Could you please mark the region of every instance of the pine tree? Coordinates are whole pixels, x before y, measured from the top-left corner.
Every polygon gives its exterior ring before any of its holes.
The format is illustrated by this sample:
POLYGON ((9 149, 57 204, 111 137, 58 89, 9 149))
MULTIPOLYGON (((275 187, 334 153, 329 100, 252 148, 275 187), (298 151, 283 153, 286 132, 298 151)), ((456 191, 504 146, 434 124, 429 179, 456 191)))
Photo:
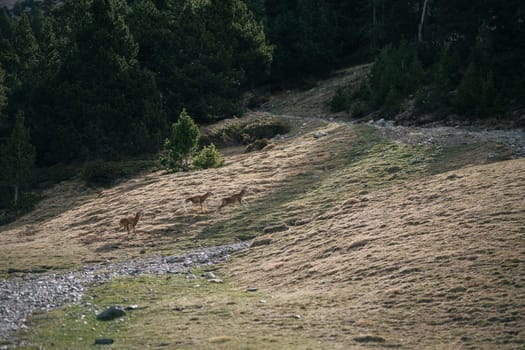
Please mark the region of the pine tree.
POLYGON ((14 24, 9 14, 9 12, 6 7, 4 7, 0 9, 0 30, 1 36, 2 38, 11 39, 14 33, 14 24))
POLYGON ((497 101, 501 98, 498 98, 498 94, 495 85, 494 80, 494 76, 491 70, 487 75, 486 79, 483 82, 481 90, 482 94, 480 97, 480 102, 478 107, 480 112, 481 116, 486 117, 490 116, 494 112, 498 106, 497 105, 497 101))
POLYGON ((123 17, 117 10, 118 0, 94 0, 89 9, 89 13, 85 15, 84 21, 78 24, 73 33, 72 42, 75 46, 67 63, 67 73, 76 78, 78 82, 82 83, 88 86, 113 79, 124 73, 135 65, 138 46, 131 35, 123 17))
POLYGON ((27 73, 36 65, 37 61, 38 44, 32 29, 28 16, 24 13, 21 17, 16 27, 14 35, 14 48, 19 60, 19 65, 18 70, 22 75, 27 73))
POLYGON ((479 109, 483 93, 482 89, 483 87, 483 80, 481 68, 475 59, 468 64, 467 70, 460 83, 455 101, 455 105, 458 111, 463 114, 470 114, 472 117, 479 109))
POLYGON ((58 45, 58 41, 55 34, 51 19, 48 17, 43 17, 41 20, 41 27, 40 34, 38 38, 39 46, 38 56, 39 66, 39 73, 45 73, 52 74, 58 69, 60 61, 60 57, 58 45))
POLYGON ((15 77, 16 76, 15 72, 19 63, 18 57, 15 52, 13 45, 14 27, 15 27, 14 23, 9 14, 8 10, 5 7, 0 10, 0 64, 6 72, 6 84, 10 86, 14 85, 15 77))
POLYGON ((30 141, 30 136, 29 131, 24 125, 24 114, 20 112, 16 114, 16 118, 12 132, 10 136, 2 147, 2 152, 0 155, 0 172, 2 181, 9 187, 13 189, 13 206, 15 210, 15 216, 16 218, 19 201, 20 192, 22 188, 30 183, 33 175, 35 162, 35 150, 30 141))
MULTIPOLYGON (((7 92, 4 84, 5 80, 5 73, 0 64, 0 121, 2 120, 4 109, 7 104, 7 92)), ((1 121, 0 124, 1 126, 1 121)))
POLYGON ((184 109, 179 116, 179 120, 172 125, 171 131, 169 137, 165 143, 165 149, 167 153, 166 158, 161 158, 161 162, 168 170, 176 170, 181 169, 185 171, 189 169, 190 161, 196 151, 200 134, 198 126, 190 115, 184 109))
POLYGON ((397 88, 393 85, 391 85, 388 93, 386 97, 385 96, 384 106, 385 110, 389 113, 394 114, 398 112, 399 111, 402 99, 402 96, 398 88, 397 88))
POLYGON ((202 150, 195 155, 192 161, 192 164, 195 168, 200 169, 217 168, 223 165, 223 161, 220 159, 220 155, 215 145, 212 142, 211 144, 202 148, 202 150))
POLYGON ((454 49, 449 47, 444 47, 439 54, 439 61, 438 61, 435 75, 435 79, 437 87, 445 94, 455 88, 459 81, 458 76, 460 65, 460 58, 458 53, 454 49))
POLYGON ((155 73, 156 80, 166 102, 168 117, 175 119, 183 108, 187 109, 197 121, 207 121, 239 113, 239 98, 242 91, 263 80, 268 75, 271 59, 271 48, 266 39, 263 26, 259 23, 241 0, 220 0, 200 1, 184 0, 173 2, 167 2, 156 9, 150 0, 143 0, 133 5, 131 20, 133 32, 140 45, 139 60, 146 68, 155 73))
MULTIPOLYGON (((47 108, 40 108, 41 112, 46 114, 60 127, 55 130, 62 135, 47 135, 49 148, 70 151, 73 146, 78 158, 103 158, 110 159, 122 155, 156 151, 161 145, 161 135, 166 128, 165 115, 161 99, 154 77, 139 66, 137 59, 138 47, 125 21, 123 14, 129 10, 125 2, 118 0, 94 0, 82 17, 76 12, 85 10, 85 3, 65 4, 72 9, 65 15, 68 21, 79 21, 69 35, 69 43, 54 84, 48 84, 54 87, 51 99, 42 99, 47 108), (69 143, 73 139, 80 140, 70 145, 61 143, 69 143)), ((48 152, 51 162, 70 160, 70 152, 59 154, 48 152)))
POLYGON ((408 73, 407 82, 407 90, 409 94, 417 90, 419 86, 423 81, 425 77, 425 72, 423 68, 422 64, 417 54, 417 51, 415 51, 412 59, 408 73))

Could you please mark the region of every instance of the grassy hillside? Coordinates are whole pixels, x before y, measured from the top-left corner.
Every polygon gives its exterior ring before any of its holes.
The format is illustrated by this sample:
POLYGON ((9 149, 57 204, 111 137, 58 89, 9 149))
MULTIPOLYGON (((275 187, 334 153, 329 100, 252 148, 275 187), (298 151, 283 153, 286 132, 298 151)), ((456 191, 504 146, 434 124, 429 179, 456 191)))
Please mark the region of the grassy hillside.
MULTIPOLYGON (((208 267, 225 283, 215 284, 202 279, 188 280, 183 276, 124 278, 88 291, 82 303, 31 317, 30 329, 17 333, 17 338, 30 344, 28 348, 92 348, 93 339, 103 337, 115 338, 114 349, 147 348, 208 349, 345 349, 360 348, 457 349, 514 349, 524 346, 525 245, 523 231, 525 224, 525 159, 513 159, 511 150, 504 145, 478 140, 448 145, 419 142, 400 142, 373 125, 337 123, 319 119, 291 117, 282 104, 278 116, 292 125, 291 134, 272 140, 271 147, 249 154, 238 148, 222 149, 225 167, 189 173, 168 174, 159 172, 137 177, 100 192, 71 181, 51 189, 33 213, 2 229, 0 236, 0 271, 5 275, 9 269, 68 269, 98 261, 137 258, 148 255, 171 254, 201 246, 255 238, 254 245, 219 267, 208 267), (114 322, 95 321, 95 311, 118 303, 139 305, 138 309, 114 322), (230 206, 216 213, 221 198, 245 188, 249 188, 248 207, 230 206), (118 226, 118 219, 139 210, 146 213, 130 239, 118 226), (214 191, 205 212, 194 206, 185 212, 180 204, 184 197, 214 191)), ((272 115, 268 113, 254 113, 246 118, 272 115)), ((198 276, 205 270, 193 270, 198 276)))

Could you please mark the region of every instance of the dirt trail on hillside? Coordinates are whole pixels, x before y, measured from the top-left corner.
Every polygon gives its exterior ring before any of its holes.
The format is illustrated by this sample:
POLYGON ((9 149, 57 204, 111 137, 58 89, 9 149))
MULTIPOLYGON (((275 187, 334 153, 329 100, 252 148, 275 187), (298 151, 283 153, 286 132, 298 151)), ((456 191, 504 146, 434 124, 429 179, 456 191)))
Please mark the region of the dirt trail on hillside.
POLYGON ((334 113, 330 111, 329 102, 338 88, 352 85, 359 84, 368 73, 371 66, 371 63, 340 70, 335 72, 328 78, 318 82, 308 89, 302 90, 288 90, 270 96, 268 101, 261 105, 258 109, 279 115, 290 115, 304 117, 329 118, 329 117, 346 116, 346 113, 334 113))
POLYGON ((484 142, 492 142, 502 144, 513 150, 513 155, 517 157, 525 157, 525 130, 521 128, 515 129, 505 129, 483 128, 471 126, 455 126, 433 125, 422 127, 396 125, 391 121, 385 121, 383 115, 377 112, 367 117, 356 120, 352 120, 347 112, 331 112, 329 103, 338 88, 347 87, 352 85, 357 86, 369 73, 371 63, 335 71, 329 78, 320 81, 310 88, 305 90, 287 90, 271 96, 268 101, 259 107, 259 111, 281 116, 299 116, 310 119, 322 119, 327 121, 348 124, 367 122, 376 127, 379 134, 388 139, 410 144, 422 144, 442 146, 451 146, 484 142))

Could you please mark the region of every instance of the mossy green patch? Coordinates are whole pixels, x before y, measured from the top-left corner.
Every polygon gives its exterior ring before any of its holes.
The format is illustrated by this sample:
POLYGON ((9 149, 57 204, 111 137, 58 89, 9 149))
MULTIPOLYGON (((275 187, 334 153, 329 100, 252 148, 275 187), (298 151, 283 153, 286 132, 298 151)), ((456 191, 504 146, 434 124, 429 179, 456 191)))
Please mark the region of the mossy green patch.
POLYGON ((324 165, 324 171, 306 170, 296 176, 287 179, 270 193, 228 219, 204 229, 196 238, 201 239, 236 237, 246 237, 246 232, 250 232, 249 237, 262 234, 263 228, 272 225, 285 224, 293 226, 297 223, 309 221, 334 207, 354 198, 361 198, 375 191, 416 179, 462 167, 471 164, 481 164, 510 158, 511 153, 507 147, 490 143, 454 146, 442 148, 431 145, 410 145, 387 140, 377 135, 371 127, 364 125, 358 125, 350 129, 349 142, 342 147, 331 149, 333 155, 324 165))
MULTIPOLYGON (((75 305, 70 305, 48 313, 37 313, 30 318, 30 328, 16 334, 16 340, 27 345, 20 348, 31 349, 92 349, 96 339, 104 338, 113 340, 112 349, 173 348, 182 349, 252 349, 319 348, 315 339, 296 330, 300 320, 286 317, 284 323, 282 317, 265 304, 260 302, 264 296, 258 293, 247 292, 228 283, 212 283, 203 278, 188 280, 182 275, 167 275, 158 277, 141 277, 116 279, 105 285, 89 290, 81 302, 75 305), (97 313, 112 305, 126 306, 137 305, 136 309, 129 311, 122 317, 109 321, 100 321, 96 319, 97 313), (273 322, 279 318, 279 327, 273 322)), ((204 271, 194 271, 198 276, 204 271)))
POLYGON ((430 166, 429 172, 434 174, 457 169, 470 165, 484 164, 511 159, 514 156, 512 150, 506 146, 501 144, 489 142, 485 142, 481 143, 456 145, 436 150, 435 161, 430 166))
POLYGON ((330 150, 333 154, 324 164, 321 171, 307 170, 287 179, 266 196, 224 221, 206 228, 196 237, 200 239, 208 239, 228 236, 239 237, 249 231, 251 236, 262 234, 264 226, 284 224, 292 226, 313 218, 332 208, 337 204, 404 181, 421 177, 428 173, 428 166, 434 159, 435 148, 425 146, 412 146, 388 141, 378 136, 370 126, 359 125, 351 129, 347 144, 330 150))

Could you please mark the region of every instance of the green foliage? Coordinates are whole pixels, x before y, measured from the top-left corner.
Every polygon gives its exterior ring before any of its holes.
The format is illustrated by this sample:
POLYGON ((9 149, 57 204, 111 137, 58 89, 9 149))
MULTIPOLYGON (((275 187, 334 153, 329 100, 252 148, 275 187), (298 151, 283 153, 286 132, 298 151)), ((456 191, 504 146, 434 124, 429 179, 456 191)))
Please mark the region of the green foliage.
POLYGON ((8 208, 12 212, 17 213, 17 216, 20 216, 33 210, 34 210, 36 204, 41 200, 41 196, 34 192, 22 192, 19 197, 16 203, 15 202, 11 202, 8 208))
POLYGON ((269 40, 276 45, 272 70, 274 80, 282 82, 285 78, 297 80, 302 78, 307 74, 318 74, 328 69, 337 59, 337 35, 338 31, 335 7, 325 0, 306 0, 299 3, 295 1, 266 1, 267 29, 269 40))
POLYGON ((436 91, 439 89, 434 88, 420 87, 417 91, 415 95, 415 107, 418 112, 429 112, 437 110, 440 106, 439 101, 437 96, 441 95, 441 91, 436 91))
MULTIPOLYGON (((0 65, 5 72, 0 83, 0 112, 5 117, 0 124, 0 139, 6 139, 10 132, 9 119, 23 110, 37 153, 37 162, 41 166, 93 159, 118 159, 139 153, 159 151, 170 127, 185 106, 197 122, 215 120, 241 114, 240 95, 266 80, 286 86, 291 78, 297 86, 342 65, 370 61, 384 47, 376 59, 368 86, 359 93, 353 89, 341 88, 331 102, 333 110, 346 110, 358 117, 377 107, 394 114, 404 99, 414 94, 418 111, 452 112, 481 117, 509 114, 509 110, 522 108, 525 100, 525 65, 522 39, 525 35, 525 26, 517 25, 523 6, 517 3, 480 2, 466 6, 450 0, 432 3, 425 22, 423 43, 413 44, 421 14, 421 1, 365 1, 351 2, 327 0, 182 0, 178 1, 156 0, 66 0, 61 2, 28 0, 18 4, 12 12, 0 8, 0 65)), ((216 145, 239 142, 248 143, 255 139, 247 132, 237 130, 231 134, 226 130, 216 145)))
POLYGON ((165 98, 168 116, 177 116, 184 106, 198 121, 210 121, 228 116, 240 114, 239 99, 243 90, 264 79, 268 75, 272 54, 272 48, 267 42, 262 25, 256 21, 242 0, 183 1, 166 3, 167 7, 161 11, 148 0, 144 0, 134 4, 131 18, 132 28, 140 46, 139 58, 142 64, 154 73, 159 89, 165 98))
POLYGON ((459 82, 459 72, 461 67, 459 54, 457 50, 450 46, 446 46, 438 50, 438 59, 434 66, 429 68, 429 73, 433 78, 433 84, 419 86, 415 96, 415 107, 420 112, 427 112, 448 110, 452 102, 452 93, 459 82))
MULTIPOLYGON (((7 114, 13 115, 17 109, 24 110, 37 149, 39 165, 46 166, 54 164, 93 159, 115 159, 139 153, 158 151, 169 130, 167 116, 177 116, 185 105, 198 120, 210 120, 241 113, 239 99, 241 92, 267 76, 272 56, 272 48, 267 42, 261 22, 256 21, 242 0, 163 2, 144 0, 128 3, 122 0, 66 0, 58 6, 48 1, 44 3, 32 2, 26 5, 34 8, 30 12, 22 11, 18 20, 5 10, 0 10, 0 64, 6 71, 6 97, 9 101, 7 114)), ((4 137, 2 128, 0 124, 0 137, 4 137)))
POLYGON ((289 126, 284 123, 275 122, 277 123, 249 123, 245 125, 242 129, 240 133, 242 138, 242 143, 247 144, 253 142, 258 139, 271 138, 276 135, 280 135, 285 134, 289 132, 289 126))
POLYGON ((217 168, 223 165, 223 161, 220 159, 220 155, 217 149, 213 143, 209 145, 204 147, 203 147, 201 151, 196 154, 193 159, 192 164, 196 169, 200 169, 217 168))
POLYGON ((0 118, 1 120, 4 110, 4 109, 7 103, 7 93, 6 88, 4 84, 5 78, 5 73, 0 64, 0 118))
POLYGON ((79 174, 78 167, 74 166, 67 166, 63 164, 57 164, 47 167, 37 167, 35 174, 35 188, 41 189, 48 188, 60 182, 72 179, 79 174))
POLYGON ((458 87, 458 91, 455 102, 455 105, 458 111, 463 114, 469 114, 473 117, 488 117, 501 110, 501 97, 498 93, 495 86, 493 73, 490 70, 486 75, 477 67, 475 62, 471 62, 462 80, 458 87))
POLYGON ((350 113, 353 118, 360 118, 371 111, 370 103, 371 97, 370 89, 366 83, 362 83, 358 88, 351 86, 347 86, 339 87, 329 103, 332 112, 346 111, 350 113))
MULTIPOLYGON (((98 158, 113 159, 126 155, 158 151, 166 128, 166 117, 153 74, 141 68, 136 60, 138 47, 130 32, 123 15, 126 11, 126 4, 117 0, 94 0, 90 2, 68 3, 63 5, 70 10, 62 14, 62 20, 72 25, 70 32, 65 33, 67 40, 64 49, 67 53, 58 67, 49 66, 50 74, 35 87, 32 101, 38 102, 33 108, 41 163, 48 164, 98 158), (52 124, 55 128, 44 128, 46 124, 52 124)), ((54 57, 52 27, 44 25, 43 29, 48 29, 47 50, 41 54, 54 57)))
POLYGON ((407 91, 412 92, 416 91, 424 80, 426 75, 426 73, 419 58, 417 53, 415 53, 411 60, 409 69, 407 73, 407 79, 406 86, 407 91))
POLYGON ((329 104, 332 112, 349 111, 351 107, 351 89, 348 87, 338 87, 334 95, 330 101, 329 104))
POLYGON ((387 112, 395 113, 398 109, 403 97, 415 92, 425 77, 425 73, 418 55, 417 47, 409 44, 403 41, 398 48, 389 46, 382 50, 380 54, 374 63, 371 72, 370 82, 372 94, 372 102, 377 107, 383 107, 387 112))
POLYGON ((38 52, 39 72, 44 77, 51 77, 58 68, 61 61, 59 50, 59 43, 51 18, 43 15, 39 20, 40 31, 37 37, 39 48, 38 52))
POLYGON ((454 105, 458 112, 473 117, 479 117, 483 118, 491 116, 500 111, 501 102, 502 98, 499 94, 496 88, 494 74, 491 68, 490 58, 492 50, 490 43, 485 37, 486 33, 481 33, 476 44, 473 48, 470 57, 467 69, 460 82, 457 89, 457 95, 454 101, 454 105))
POLYGON ((15 29, 13 45, 19 61, 19 65, 18 69, 22 74, 27 72, 36 65, 37 61, 38 44, 32 29, 28 16, 24 13, 19 20, 15 29))
POLYGON ((160 158, 161 163, 166 169, 174 171, 181 170, 185 171, 189 170, 190 162, 198 146, 198 144, 200 133, 198 126, 187 112, 184 109, 179 116, 179 120, 172 125, 171 131, 168 139, 166 139, 164 147, 165 151, 165 155, 160 158))
POLYGON ((400 108, 401 102, 403 96, 399 90, 395 85, 391 85, 387 95, 385 98, 383 105, 384 109, 391 114, 394 114, 398 112, 400 108))
POLYGON ((480 105, 480 109, 482 116, 489 116, 499 111, 502 103, 501 100, 502 99, 500 94, 498 94, 495 84, 494 76, 492 71, 488 71, 486 78, 483 82, 482 88, 482 92, 480 105))
MULTIPOLYGON (((415 93, 415 107, 418 112, 425 112, 444 113, 454 111, 461 115, 473 118, 484 118, 503 113, 504 98, 498 83, 499 79, 493 71, 492 54, 493 50, 489 34, 482 32, 472 48, 469 56, 465 63, 461 63, 461 54, 457 47, 450 45, 434 48, 438 58, 425 68, 421 62, 417 48, 403 42, 396 48, 389 46, 382 50, 371 69, 370 83, 372 94, 371 101, 374 106, 393 115, 399 111, 403 99, 415 93)), ((425 54, 428 55, 429 46, 425 46, 425 54)))
POLYGON ((0 226, 15 221, 19 217, 23 215, 32 211, 41 199, 40 195, 34 192, 21 192, 16 203, 10 198, 11 192, 0 189, 0 226))
POLYGON ((363 101, 357 101, 352 104, 352 106, 350 112, 352 117, 355 118, 360 118, 371 112, 370 106, 365 102, 363 101))
POLYGON ((30 186, 33 178, 35 163, 35 149, 31 142, 29 131, 24 124, 24 114, 20 112, 17 114, 11 134, 2 146, 2 152, 0 155, 0 179, 3 185, 13 190, 12 195, 12 206, 15 210, 15 218, 17 215, 17 209, 19 205, 20 194, 23 189, 30 186))
POLYGON ((0 63, 9 73, 13 73, 18 59, 14 53, 13 40, 15 24, 10 15, 6 7, 0 8, 0 63))
POLYGON ((445 47, 439 51, 439 60, 435 69, 435 77, 436 85, 443 93, 447 93, 456 87, 459 81, 459 71, 461 67, 459 52, 451 47, 445 47))
POLYGON ((480 99, 482 92, 483 79, 481 70, 477 62, 471 61, 464 76, 458 87, 458 92, 456 98, 455 105, 459 112, 464 114, 477 109, 479 105, 480 99))

